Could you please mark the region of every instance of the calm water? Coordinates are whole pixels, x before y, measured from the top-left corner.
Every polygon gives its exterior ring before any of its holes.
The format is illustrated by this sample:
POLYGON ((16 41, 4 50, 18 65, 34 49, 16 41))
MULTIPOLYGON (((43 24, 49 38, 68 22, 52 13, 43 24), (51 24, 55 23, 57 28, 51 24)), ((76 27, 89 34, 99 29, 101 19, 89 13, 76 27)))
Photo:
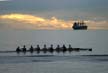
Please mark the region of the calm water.
POLYGON ((15 53, 0 53, 0 73, 108 73, 108 38, 108 31, 106 30, 94 30, 80 31, 62 30, 51 31, 45 30, 47 31, 40 30, 36 31, 32 30, 31 31, 25 30, 26 31, 21 30, 21 31, 16 30, 16 31, 11 30, 7 31, 6 30, 4 31, 0 31, 0 50, 2 51, 11 50, 15 50, 16 47, 26 45, 28 49, 32 43, 35 48, 38 43, 42 49, 43 45, 43 44, 47 44, 47 45, 49 48, 50 44, 53 44, 55 48, 57 44, 61 44, 60 45, 66 44, 67 48, 69 43, 70 45, 71 43, 72 47, 89 48, 93 48, 93 51, 91 52, 81 52, 61 53, 56 53, 50 54, 52 53, 46 53, 44 56, 44 53, 36 54, 38 53, 33 53, 32 55, 29 53, 25 54, 27 55, 21 54, 19 56, 15 53))

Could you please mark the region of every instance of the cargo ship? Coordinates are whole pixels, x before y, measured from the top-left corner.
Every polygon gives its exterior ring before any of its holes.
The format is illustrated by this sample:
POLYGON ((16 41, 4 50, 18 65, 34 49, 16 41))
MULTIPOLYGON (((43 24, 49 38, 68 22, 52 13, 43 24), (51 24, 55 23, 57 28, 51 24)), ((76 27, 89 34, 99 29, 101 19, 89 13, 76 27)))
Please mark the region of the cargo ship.
POLYGON ((73 26, 71 27, 75 30, 87 30, 88 26, 83 22, 74 22, 73 26))

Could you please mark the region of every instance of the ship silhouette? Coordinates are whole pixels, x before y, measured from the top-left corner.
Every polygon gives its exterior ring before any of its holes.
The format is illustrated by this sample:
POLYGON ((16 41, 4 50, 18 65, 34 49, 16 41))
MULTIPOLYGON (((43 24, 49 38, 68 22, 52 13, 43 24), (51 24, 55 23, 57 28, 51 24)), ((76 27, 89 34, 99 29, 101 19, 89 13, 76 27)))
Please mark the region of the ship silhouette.
POLYGON ((73 26, 71 27, 75 30, 87 30, 88 26, 83 22, 74 22, 73 26))

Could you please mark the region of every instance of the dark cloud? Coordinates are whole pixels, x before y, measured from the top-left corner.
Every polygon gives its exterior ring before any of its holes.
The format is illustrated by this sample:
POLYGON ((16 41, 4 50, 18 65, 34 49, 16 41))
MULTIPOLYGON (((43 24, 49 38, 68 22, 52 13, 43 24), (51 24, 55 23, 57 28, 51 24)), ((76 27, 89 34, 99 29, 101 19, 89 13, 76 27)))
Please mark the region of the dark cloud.
MULTIPOLYGON (((16 14, 14 13, 23 14, 29 14, 34 16, 34 15, 42 17, 48 18, 48 19, 54 16, 61 19, 66 20, 73 20, 71 19, 77 20, 81 19, 82 20, 89 20, 93 21, 95 20, 104 21, 108 21, 108 0, 12 0, 10 1, 4 2, 0 2, 0 15, 9 14, 11 13, 16 14)), ((3 26, 1 23, 1 27, 3 26)), ((49 25, 49 27, 53 27, 51 26, 49 25)))

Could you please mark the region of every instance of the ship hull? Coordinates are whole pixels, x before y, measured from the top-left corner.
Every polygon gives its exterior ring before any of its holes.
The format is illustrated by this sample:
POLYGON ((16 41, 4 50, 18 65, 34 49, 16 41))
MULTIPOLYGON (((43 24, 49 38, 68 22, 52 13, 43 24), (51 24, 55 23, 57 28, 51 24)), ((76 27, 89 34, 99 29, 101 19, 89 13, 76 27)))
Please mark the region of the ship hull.
POLYGON ((87 26, 82 26, 84 27, 73 27, 74 30, 87 30, 87 26))

